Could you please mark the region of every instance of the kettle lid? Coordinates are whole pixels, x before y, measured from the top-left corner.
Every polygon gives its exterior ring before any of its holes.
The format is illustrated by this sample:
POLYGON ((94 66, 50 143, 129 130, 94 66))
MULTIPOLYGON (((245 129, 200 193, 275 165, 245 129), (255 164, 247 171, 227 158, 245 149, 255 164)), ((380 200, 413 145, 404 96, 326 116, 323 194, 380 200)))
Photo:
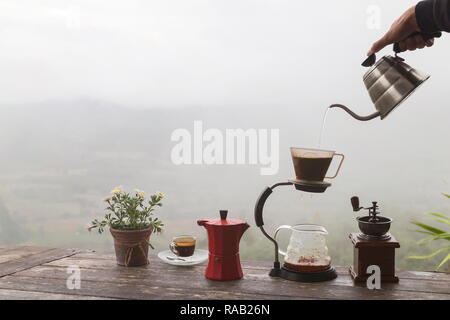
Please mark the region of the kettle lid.
POLYGON ((220 210, 220 218, 211 219, 203 220, 199 220, 197 221, 199 225, 210 226, 224 226, 222 227, 228 226, 232 226, 248 224, 246 222, 238 219, 232 218, 227 218, 228 210, 220 210))

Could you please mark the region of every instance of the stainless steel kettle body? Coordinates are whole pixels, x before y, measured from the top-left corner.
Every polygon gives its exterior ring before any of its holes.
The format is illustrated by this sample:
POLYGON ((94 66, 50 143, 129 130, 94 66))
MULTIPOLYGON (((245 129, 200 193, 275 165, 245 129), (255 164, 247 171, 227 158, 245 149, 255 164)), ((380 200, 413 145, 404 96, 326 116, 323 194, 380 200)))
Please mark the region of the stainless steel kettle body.
POLYGON ((364 75, 363 80, 371 99, 374 104, 377 111, 367 116, 360 116, 356 114, 347 107, 339 104, 334 104, 329 108, 337 107, 343 109, 356 119, 364 121, 370 120, 379 116, 383 119, 407 98, 425 81, 430 77, 422 73, 405 63, 403 59, 397 56, 384 56, 375 63, 364 75))

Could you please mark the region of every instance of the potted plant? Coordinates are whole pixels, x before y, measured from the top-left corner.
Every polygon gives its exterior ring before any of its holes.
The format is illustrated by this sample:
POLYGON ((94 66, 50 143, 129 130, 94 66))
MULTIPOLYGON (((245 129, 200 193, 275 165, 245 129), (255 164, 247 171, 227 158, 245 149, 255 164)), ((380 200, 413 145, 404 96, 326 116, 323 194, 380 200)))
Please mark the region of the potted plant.
POLYGON ((159 233, 162 231, 163 223, 157 218, 153 217, 155 209, 162 206, 163 193, 157 193, 150 196, 148 202, 145 198, 144 192, 137 190, 132 194, 123 191, 120 187, 111 190, 112 196, 103 199, 109 205, 104 209, 108 211, 102 220, 94 219, 88 228, 88 232, 96 228, 100 234, 103 233, 104 229, 108 226, 114 239, 114 243, 117 263, 124 266, 138 266, 148 264, 148 254, 149 246, 153 248, 149 241, 150 236, 152 232, 159 233))

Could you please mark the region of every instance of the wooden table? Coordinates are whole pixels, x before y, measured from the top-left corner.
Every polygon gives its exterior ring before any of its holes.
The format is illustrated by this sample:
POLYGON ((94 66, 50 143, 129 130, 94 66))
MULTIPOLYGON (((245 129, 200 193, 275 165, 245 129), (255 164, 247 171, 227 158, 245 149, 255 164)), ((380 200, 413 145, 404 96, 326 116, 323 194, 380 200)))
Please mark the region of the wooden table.
POLYGON ((114 253, 100 253, 86 250, 49 248, 30 246, 0 246, 0 299, 155 299, 441 299, 450 300, 450 274, 433 272, 399 271, 400 284, 382 284, 382 290, 369 290, 364 286, 354 284, 348 273, 348 267, 337 267, 338 278, 328 282, 308 284, 268 277, 271 262, 243 261, 244 279, 240 280, 224 282, 208 280, 203 275, 205 264, 192 267, 178 267, 165 264, 155 256, 151 256, 149 265, 144 267, 128 268, 117 266, 114 253), (67 269, 72 266, 78 266, 81 273, 81 289, 68 289, 66 283, 69 276, 67 269))

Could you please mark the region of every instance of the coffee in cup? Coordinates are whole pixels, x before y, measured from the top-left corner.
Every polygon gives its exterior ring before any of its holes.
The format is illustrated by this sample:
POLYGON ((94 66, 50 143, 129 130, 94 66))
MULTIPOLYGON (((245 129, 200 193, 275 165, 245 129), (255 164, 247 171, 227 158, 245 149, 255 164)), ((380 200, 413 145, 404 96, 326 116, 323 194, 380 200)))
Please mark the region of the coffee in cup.
POLYGON ((296 148, 291 148, 291 153, 295 174, 297 180, 312 181, 317 181, 319 182, 324 180, 324 178, 332 179, 336 177, 344 159, 344 155, 335 153, 334 151, 316 149, 296 148), (343 157, 334 176, 329 177, 325 176, 333 159, 334 155, 343 157))
POLYGON ((188 257, 193 255, 195 250, 196 241, 196 237, 185 235, 181 235, 183 236, 178 236, 173 238, 171 243, 169 247, 172 252, 176 255, 180 257, 188 257))

